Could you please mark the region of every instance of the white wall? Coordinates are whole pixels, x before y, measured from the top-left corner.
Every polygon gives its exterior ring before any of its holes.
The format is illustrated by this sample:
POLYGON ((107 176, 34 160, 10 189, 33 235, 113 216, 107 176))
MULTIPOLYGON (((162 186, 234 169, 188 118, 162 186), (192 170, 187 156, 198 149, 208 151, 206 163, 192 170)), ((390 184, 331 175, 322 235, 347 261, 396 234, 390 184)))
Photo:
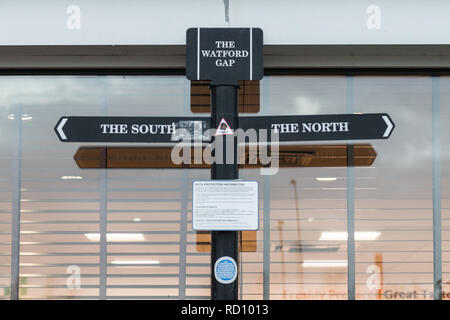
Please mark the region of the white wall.
POLYGON ((188 27, 229 27, 246 26, 261 27, 264 31, 264 42, 269 45, 294 44, 450 44, 450 1, 446 0, 290 0, 230 0, 230 22, 225 22, 224 0, 50 0, 1 0, 0 5, 0 45, 8 46, 17 45, 164 45, 185 44, 185 32, 188 27), (374 10, 371 5, 377 6, 374 10), (379 9, 379 15, 375 12, 379 9))

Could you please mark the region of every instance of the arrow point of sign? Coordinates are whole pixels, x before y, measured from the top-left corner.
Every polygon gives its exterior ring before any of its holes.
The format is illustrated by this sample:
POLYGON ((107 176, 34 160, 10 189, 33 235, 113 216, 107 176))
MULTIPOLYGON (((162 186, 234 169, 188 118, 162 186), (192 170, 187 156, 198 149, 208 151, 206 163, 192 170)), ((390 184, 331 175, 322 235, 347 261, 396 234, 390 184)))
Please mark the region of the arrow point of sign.
POLYGON ((381 116, 386 123, 387 125, 387 127, 383 135, 383 138, 388 138, 391 133, 394 127, 394 125, 390 118, 386 115, 381 116))
POLYGON ((67 136, 65 134, 63 130, 62 130, 68 119, 69 118, 61 118, 60 122, 59 123, 56 128, 57 133, 59 136, 61 140, 67 140, 67 136))

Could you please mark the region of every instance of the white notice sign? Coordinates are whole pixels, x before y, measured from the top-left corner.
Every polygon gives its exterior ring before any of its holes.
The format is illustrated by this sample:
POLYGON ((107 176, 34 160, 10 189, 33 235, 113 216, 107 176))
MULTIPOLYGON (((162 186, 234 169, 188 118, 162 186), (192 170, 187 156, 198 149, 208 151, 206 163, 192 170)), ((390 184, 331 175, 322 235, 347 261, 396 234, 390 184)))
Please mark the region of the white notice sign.
POLYGON ((259 226, 258 211, 259 213, 258 196, 258 181, 230 180, 214 180, 206 181, 194 181, 193 186, 193 230, 225 231, 252 230, 258 230, 259 226))

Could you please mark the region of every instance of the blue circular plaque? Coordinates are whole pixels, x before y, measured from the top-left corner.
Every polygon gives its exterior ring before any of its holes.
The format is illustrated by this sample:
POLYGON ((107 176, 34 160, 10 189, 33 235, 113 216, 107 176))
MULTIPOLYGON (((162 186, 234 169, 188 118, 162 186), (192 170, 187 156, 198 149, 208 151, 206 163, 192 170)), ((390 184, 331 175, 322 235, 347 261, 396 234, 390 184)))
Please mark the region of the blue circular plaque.
POLYGON ((217 260, 214 266, 214 272, 216 280, 221 283, 225 284, 229 284, 235 281, 235 280, 237 276, 237 266, 236 261, 232 258, 228 256, 223 256, 217 260))

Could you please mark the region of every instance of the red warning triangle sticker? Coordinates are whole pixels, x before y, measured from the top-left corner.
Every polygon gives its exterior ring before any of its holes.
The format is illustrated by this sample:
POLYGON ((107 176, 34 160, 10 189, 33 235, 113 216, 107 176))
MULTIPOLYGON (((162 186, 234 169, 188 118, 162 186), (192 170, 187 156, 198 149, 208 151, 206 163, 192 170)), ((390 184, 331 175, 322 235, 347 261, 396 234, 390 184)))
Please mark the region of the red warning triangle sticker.
POLYGON ((222 118, 216 131, 215 136, 224 135, 233 135, 233 130, 229 125, 224 118, 222 118))

